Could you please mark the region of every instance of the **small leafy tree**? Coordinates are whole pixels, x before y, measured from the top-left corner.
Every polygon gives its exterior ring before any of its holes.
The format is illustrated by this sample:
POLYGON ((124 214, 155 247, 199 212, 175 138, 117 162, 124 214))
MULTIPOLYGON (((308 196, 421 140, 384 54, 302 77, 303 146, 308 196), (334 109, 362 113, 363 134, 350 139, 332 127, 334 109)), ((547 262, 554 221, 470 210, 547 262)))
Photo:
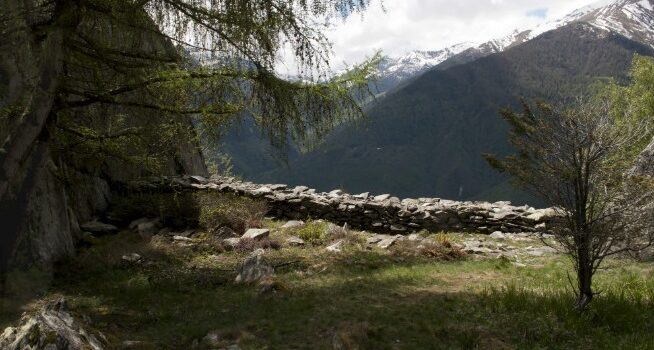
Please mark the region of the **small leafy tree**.
POLYGON ((556 210, 561 219, 550 229, 563 250, 574 259, 577 282, 577 293, 576 309, 584 311, 596 293, 592 288, 592 278, 604 260, 609 256, 643 249, 652 244, 654 223, 651 214, 653 198, 649 180, 626 175, 633 162, 633 157, 624 156, 629 145, 641 142, 646 133, 642 123, 620 123, 611 115, 612 105, 605 101, 593 101, 589 104, 579 100, 565 108, 539 102, 535 108, 523 101, 523 113, 516 113, 508 109, 502 110, 501 114, 510 126, 509 140, 517 153, 501 160, 491 155, 484 155, 490 164, 498 170, 510 174, 518 185, 538 195, 556 210))

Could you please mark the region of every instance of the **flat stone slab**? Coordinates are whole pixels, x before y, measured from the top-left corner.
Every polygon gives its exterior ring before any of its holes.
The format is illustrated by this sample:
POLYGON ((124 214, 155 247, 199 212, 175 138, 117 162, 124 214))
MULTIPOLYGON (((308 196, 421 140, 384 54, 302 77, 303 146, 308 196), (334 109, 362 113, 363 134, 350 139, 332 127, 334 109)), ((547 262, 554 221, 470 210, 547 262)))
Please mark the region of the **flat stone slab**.
POLYGON ((305 222, 304 221, 296 220, 286 222, 283 226, 282 224, 281 228, 284 229, 297 228, 305 226, 305 222))
POLYGON ((106 224, 98 221, 91 221, 80 225, 80 228, 85 231, 97 234, 108 234, 117 232, 118 228, 115 226, 110 224, 106 224))
POLYGON ((303 246, 307 243, 304 240, 298 237, 292 236, 294 237, 291 237, 286 240, 286 244, 290 246, 303 246))
POLYGON ((270 229, 250 229, 245 232, 245 234, 240 238, 243 239, 250 239, 259 240, 268 237, 270 233, 270 229))

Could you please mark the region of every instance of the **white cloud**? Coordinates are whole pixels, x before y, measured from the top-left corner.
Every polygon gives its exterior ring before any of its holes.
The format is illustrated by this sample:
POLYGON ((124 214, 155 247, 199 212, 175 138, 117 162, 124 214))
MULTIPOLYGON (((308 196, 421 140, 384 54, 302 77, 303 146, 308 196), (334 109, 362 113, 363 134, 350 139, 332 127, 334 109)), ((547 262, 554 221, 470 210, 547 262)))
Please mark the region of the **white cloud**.
POLYGON ((379 0, 373 0, 369 9, 364 14, 351 16, 344 21, 337 22, 327 33, 334 45, 333 68, 341 67, 343 62, 350 64, 359 62, 380 49, 386 54, 394 56, 400 55, 412 50, 435 50, 463 42, 471 42, 480 43, 506 35, 515 29, 530 27, 559 18, 576 9, 594 2, 594 0, 411 0, 383 0, 383 10, 379 0), (545 16, 533 16, 534 11, 540 11, 545 16))

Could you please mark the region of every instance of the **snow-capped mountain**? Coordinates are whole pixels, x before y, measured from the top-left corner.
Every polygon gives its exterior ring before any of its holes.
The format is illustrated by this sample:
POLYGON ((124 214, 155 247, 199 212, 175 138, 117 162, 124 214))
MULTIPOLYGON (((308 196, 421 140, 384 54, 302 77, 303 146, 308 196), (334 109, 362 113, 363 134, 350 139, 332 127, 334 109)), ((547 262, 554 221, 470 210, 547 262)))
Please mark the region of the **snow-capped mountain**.
POLYGON ((398 78, 411 76, 422 71, 426 68, 429 68, 441 63, 451 57, 475 46, 475 43, 461 43, 454 46, 435 51, 413 51, 405 55, 395 58, 387 57, 380 63, 380 70, 383 75, 396 75, 398 78))
POLYGON ((619 34, 631 39, 654 47, 654 1, 650 0, 602 0, 592 4, 576 10, 560 19, 540 25, 534 28, 522 30, 516 30, 505 37, 490 41, 484 45, 492 47, 494 52, 500 52, 506 49, 530 40, 544 33, 561 27, 571 23, 580 22, 587 23, 599 29, 619 34))
POLYGON ((654 47, 654 0, 600 0, 600 1, 576 10, 561 18, 532 28, 517 29, 505 36, 481 44, 463 43, 443 49, 434 51, 413 51, 401 57, 386 57, 380 65, 380 74, 381 78, 379 88, 381 92, 391 89, 407 79, 413 77, 449 60, 454 64, 466 63, 491 54, 498 53, 515 46, 521 44, 549 31, 557 29, 572 23, 581 22, 586 23, 597 29, 622 35, 628 38, 654 47))

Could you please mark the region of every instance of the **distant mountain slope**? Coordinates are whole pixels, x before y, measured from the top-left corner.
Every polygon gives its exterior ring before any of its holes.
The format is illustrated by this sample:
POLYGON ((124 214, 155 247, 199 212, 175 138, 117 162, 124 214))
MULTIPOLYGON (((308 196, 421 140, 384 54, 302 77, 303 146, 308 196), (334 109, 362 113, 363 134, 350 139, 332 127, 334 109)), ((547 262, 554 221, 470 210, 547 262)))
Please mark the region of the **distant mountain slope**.
MULTIPOLYGON (((505 186, 505 179, 487 166, 481 156, 483 152, 504 154, 511 151, 505 140, 507 128, 496 112, 502 106, 516 106, 520 97, 550 99, 574 95, 593 82, 610 77, 625 78, 634 53, 652 54, 650 47, 587 23, 578 22, 545 33, 529 41, 511 48, 503 52, 443 70, 435 69, 424 74, 396 92, 390 94, 370 109, 368 124, 361 128, 344 126, 331 135, 324 147, 292 161, 290 169, 280 169, 258 176, 255 180, 296 184, 308 184, 324 190, 339 187, 352 192, 369 191, 409 197, 434 196, 456 199, 478 198, 483 193, 493 193, 493 188, 505 186)), ((510 199, 521 199, 509 192, 510 199)))

